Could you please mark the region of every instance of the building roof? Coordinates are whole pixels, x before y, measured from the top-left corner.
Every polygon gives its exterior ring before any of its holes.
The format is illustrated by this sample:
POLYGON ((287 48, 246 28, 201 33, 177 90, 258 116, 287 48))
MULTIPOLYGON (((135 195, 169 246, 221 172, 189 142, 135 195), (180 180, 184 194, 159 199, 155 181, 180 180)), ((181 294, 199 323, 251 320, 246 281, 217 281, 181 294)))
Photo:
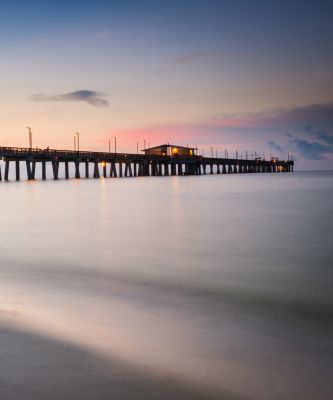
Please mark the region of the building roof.
POLYGON ((182 146, 178 145, 170 144, 161 144, 161 145, 148 148, 144 149, 143 151, 151 150, 163 147, 174 147, 182 149, 188 149, 197 150, 197 148, 195 147, 182 146))

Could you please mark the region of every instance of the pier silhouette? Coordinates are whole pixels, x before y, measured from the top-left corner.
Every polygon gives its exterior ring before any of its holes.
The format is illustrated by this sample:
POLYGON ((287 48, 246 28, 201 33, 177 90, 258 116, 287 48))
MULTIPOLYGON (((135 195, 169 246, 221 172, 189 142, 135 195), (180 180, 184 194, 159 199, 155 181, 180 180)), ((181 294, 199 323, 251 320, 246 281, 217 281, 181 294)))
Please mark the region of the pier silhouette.
POLYGON ((156 176, 184 175, 226 174, 249 173, 270 173, 293 172, 294 160, 280 160, 273 158, 266 160, 260 158, 250 159, 211 157, 205 157, 194 154, 189 155, 175 154, 163 155, 146 153, 142 154, 82 151, 51 149, 41 149, 14 147, 0 147, 0 157, 4 162, 4 171, 0 170, 0 180, 9 181, 10 166, 14 163, 15 173, 15 178, 18 182, 21 178, 21 163, 24 161, 28 180, 35 180, 37 167, 41 167, 41 180, 47 180, 46 167, 47 163, 52 165, 53 180, 57 180, 61 177, 59 173, 59 165, 64 164, 64 179, 70 179, 69 164, 74 165, 75 177, 78 179, 82 177, 88 178, 127 177, 156 176), (79 167, 84 164, 84 174, 79 167))

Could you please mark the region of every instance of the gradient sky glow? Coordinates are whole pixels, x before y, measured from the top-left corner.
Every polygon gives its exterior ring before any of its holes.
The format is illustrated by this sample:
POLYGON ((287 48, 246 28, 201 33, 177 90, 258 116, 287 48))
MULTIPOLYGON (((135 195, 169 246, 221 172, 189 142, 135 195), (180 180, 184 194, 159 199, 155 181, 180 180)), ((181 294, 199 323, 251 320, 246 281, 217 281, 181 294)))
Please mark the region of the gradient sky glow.
POLYGON ((327 1, 289 1, 157 0, 33 1, 12 1, 1 5, 0 22, 0 65, 2 94, 0 98, 0 146, 27 146, 26 126, 31 126, 34 132, 34 146, 47 147, 73 148, 73 132, 80 131, 82 149, 107 150, 109 137, 118 136, 118 151, 136 152, 136 141, 157 145, 166 141, 197 146, 209 154, 211 145, 222 155, 226 146, 232 155, 237 148, 240 153, 257 151, 284 157, 291 151, 297 160, 297 169, 333 169, 333 6, 327 1))

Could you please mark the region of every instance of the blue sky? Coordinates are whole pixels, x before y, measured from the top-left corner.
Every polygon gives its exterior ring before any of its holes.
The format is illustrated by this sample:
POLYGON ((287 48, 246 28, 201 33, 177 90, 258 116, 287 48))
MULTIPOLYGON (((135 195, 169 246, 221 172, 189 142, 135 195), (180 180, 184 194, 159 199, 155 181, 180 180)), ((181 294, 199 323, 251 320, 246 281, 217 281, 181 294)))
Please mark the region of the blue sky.
POLYGON ((13 1, 2 6, 0 17, 1 82, 0 141, 3 145, 26 145, 25 126, 32 126, 36 146, 72 147, 72 133, 80 130, 83 147, 103 150, 110 136, 117 135, 121 151, 135 151, 137 141, 157 144, 167 141, 197 145, 208 150, 212 144, 221 154, 227 146, 230 152, 241 151, 271 152, 281 157, 292 151, 301 169, 333 169, 331 136, 333 132, 333 103, 332 6, 327 1, 195 1, 130 1, 13 1))

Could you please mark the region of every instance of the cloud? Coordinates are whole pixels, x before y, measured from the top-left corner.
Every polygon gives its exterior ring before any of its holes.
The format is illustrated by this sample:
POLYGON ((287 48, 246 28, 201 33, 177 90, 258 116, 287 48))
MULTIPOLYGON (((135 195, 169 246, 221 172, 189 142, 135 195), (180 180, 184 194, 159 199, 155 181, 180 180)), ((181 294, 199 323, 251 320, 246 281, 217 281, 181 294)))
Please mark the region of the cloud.
POLYGON ((284 148, 280 145, 275 142, 276 141, 271 140, 266 143, 273 148, 275 150, 279 152, 283 152, 284 150, 284 148))
POLYGON ((319 160, 323 159, 325 154, 333 152, 331 148, 318 142, 310 142, 304 139, 301 139, 297 137, 291 136, 293 135, 287 135, 291 138, 290 142, 295 145, 294 146, 295 150, 299 153, 298 154, 304 158, 314 160, 319 160))
POLYGON ((307 124, 302 127, 302 131, 306 134, 311 135, 311 136, 316 138, 329 145, 333 146, 333 136, 328 134, 327 133, 326 131, 322 130, 317 130, 313 129, 312 125, 308 124, 307 124))
POLYGON ((269 110, 265 110, 254 113, 222 114, 213 115, 212 122, 221 126, 246 127, 269 128, 283 128, 297 126, 302 126, 308 123, 333 127, 333 103, 326 103, 322 104, 315 104, 304 106, 288 108, 284 108, 269 110))
POLYGON ((316 130, 309 124, 305 124, 305 125, 293 127, 292 132, 294 133, 286 132, 284 137, 289 138, 283 147, 272 140, 266 143, 278 151, 284 151, 284 149, 291 149, 302 158, 314 160, 320 160, 329 154, 333 154, 333 136, 329 135, 323 130, 316 130), (312 136, 312 141, 308 140, 305 136, 312 136), (320 139, 318 141, 314 139, 320 139))
POLYGON ((105 98, 104 94, 96 91, 86 90, 79 90, 72 92, 63 94, 55 95, 49 95, 41 93, 42 94, 36 94, 31 97, 32 100, 37 102, 56 101, 68 102, 79 101, 88 103, 90 105, 97 107, 105 107, 109 105, 109 102, 105 98))
POLYGON ((219 51, 199 51, 195 52, 189 53, 174 57, 165 58, 162 60, 162 66, 155 71, 155 76, 160 76, 171 69, 171 67, 184 65, 188 65, 201 60, 227 60, 235 57, 236 56, 226 55, 219 51))
POLYGON ((202 59, 218 59, 222 57, 222 55, 220 52, 206 51, 200 51, 202 52, 197 52, 186 54, 176 57, 172 58, 168 58, 164 60, 165 64, 174 65, 180 65, 189 64, 195 61, 202 59))

